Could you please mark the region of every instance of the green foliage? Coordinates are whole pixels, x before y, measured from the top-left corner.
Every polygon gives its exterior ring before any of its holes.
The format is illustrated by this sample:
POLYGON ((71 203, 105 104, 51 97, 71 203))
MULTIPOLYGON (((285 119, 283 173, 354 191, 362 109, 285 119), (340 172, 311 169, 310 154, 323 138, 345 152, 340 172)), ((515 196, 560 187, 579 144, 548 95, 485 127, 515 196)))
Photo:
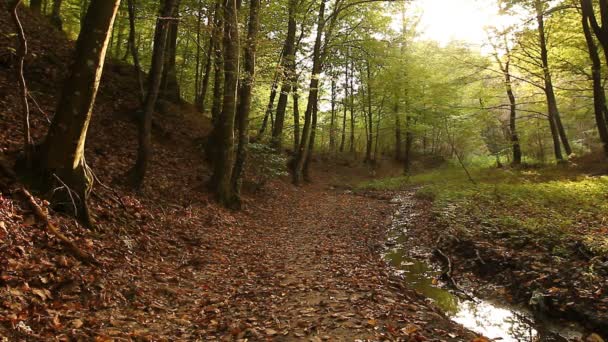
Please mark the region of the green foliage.
POLYGON ((468 234, 471 229, 483 229, 496 234, 506 235, 517 243, 537 243, 551 249, 555 255, 561 256, 565 253, 573 251, 572 244, 577 241, 595 254, 608 253, 608 225, 608 177, 588 177, 560 167, 531 170, 492 169, 475 167, 470 171, 477 184, 470 183, 464 172, 452 167, 409 177, 404 177, 380 180, 361 185, 359 189, 403 189, 411 187, 419 187, 415 197, 433 201, 433 208, 440 223, 468 234))
POLYGON ((256 187, 263 187, 269 180, 286 176, 288 175, 287 164, 287 158, 281 154, 277 154, 275 150, 265 144, 255 143, 249 144, 249 157, 248 168, 255 179, 256 187))

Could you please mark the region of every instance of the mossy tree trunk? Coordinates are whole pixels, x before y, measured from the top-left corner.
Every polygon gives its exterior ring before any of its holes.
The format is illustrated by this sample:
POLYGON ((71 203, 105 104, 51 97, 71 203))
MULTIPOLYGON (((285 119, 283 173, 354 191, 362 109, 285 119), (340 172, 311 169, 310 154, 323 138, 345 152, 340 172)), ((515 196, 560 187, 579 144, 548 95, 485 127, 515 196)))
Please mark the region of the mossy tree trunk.
POLYGON ((236 0, 224 0, 223 10, 224 20, 223 50, 224 62, 224 78, 222 110, 214 127, 214 142, 217 148, 217 152, 214 159, 214 167, 211 184, 215 191, 218 200, 222 205, 230 206, 234 197, 232 182, 233 165, 235 157, 235 138, 234 134, 235 120, 237 105, 237 99, 240 57, 238 19, 238 12, 236 0))
POLYGON ((121 0, 92 0, 86 13, 85 23, 77 41, 74 62, 64 86, 53 121, 46 137, 39 150, 38 162, 49 189, 55 188, 58 182, 65 188, 59 200, 63 201, 70 197, 74 198, 75 215, 82 219, 86 224, 91 224, 86 202, 92 188, 93 180, 92 174, 86 163, 84 151, 87 132, 103 68, 112 26, 121 0))
POLYGON ((259 29, 259 22, 260 0, 250 0, 248 31, 246 45, 244 52, 244 75, 240 87, 237 113, 238 143, 235 162, 232 176, 233 196, 230 205, 233 207, 240 207, 240 200, 242 180, 245 165, 247 157, 249 140, 249 120, 252 98, 252 91, 255 79, 256 57, 256 41, 259 29))

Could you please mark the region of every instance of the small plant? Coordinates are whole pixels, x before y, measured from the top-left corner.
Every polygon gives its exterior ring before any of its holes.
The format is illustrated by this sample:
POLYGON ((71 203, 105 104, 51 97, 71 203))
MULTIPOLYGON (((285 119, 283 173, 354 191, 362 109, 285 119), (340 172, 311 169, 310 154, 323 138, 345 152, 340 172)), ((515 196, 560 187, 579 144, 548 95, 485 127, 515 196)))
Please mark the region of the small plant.
POLYGON ((287 159, 284 155, 276 153, 276 151, 267 145, 259 143, 251 143, 249 146, 249 156, 248 169, 251 174, 250 180, 250 184, 254 190, 258 190, 264 187, 269 180, 289 175, 288 174, 287 165, 287 159))

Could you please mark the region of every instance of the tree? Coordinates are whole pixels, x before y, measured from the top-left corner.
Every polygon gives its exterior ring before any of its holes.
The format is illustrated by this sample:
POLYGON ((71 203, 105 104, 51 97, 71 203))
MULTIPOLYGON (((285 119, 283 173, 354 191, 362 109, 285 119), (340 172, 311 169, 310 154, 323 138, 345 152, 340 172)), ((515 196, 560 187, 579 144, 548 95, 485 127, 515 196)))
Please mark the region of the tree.
MULTIPOLYGON (((592 63, 592 77, 593 87, 594 109, 596 123, 600 139, 602 143, 605 156, 608 157, 608 128, 606 118, 608 118, 608 108, 606 104, 606 97, 602 82, 602 73, 601 62, 595 41, 593 38, 590 26, 591 19, 590 18, 591 14, 585 10, 582 13, 582 25, 589 54, 589 57, 592 63)), ((581 0, 581 6, 583 9, 589 7, 585 5, 586 0, 581 0)))
POLYGON ((32 10, 33 11, 37 13, 41 13, 42 7, 42 0, 31 0, 30 3, 30 7, 32 10))
POLYGON ((93 185, 93 176, 85 160, 84 150, 87 132, 103 68, 112 26, 121 0, 91 0, 84 22, 85 23, 76 43, 75 58, 61 95, 54 118, 44 141, 40 147, 38 157, 39 169, 48 188, 54 188, 53 182, 59 181, 63 188, 63 199, 73 197, 75 204, 75 215, 84 221, 87 225, 92 225, 87 204, 87 200, 93 185))
POLYGON ((63 28, 63 21, 61 15, 61 9, 63 0, 54 0, 52 8, 51 18, 51 22, 60 30, 64 29, 63 28))
POLYGON ((165 57, 161 85, 161 92, 159 96, 161 99, 175 103, 180 103, 181 101, 180 87, 177 77, 176 61, 177 57, 177 41, 179 30, 179 12, 180 0, 177 0, 171 16, 175 18, 169 21, 169 30, 165 46, 166 50, 164 54, 165 57))
POLYGON ((244 76, 240 84, 238 109, 237 110, 238 144, 232 177, 233 196, 230 205, 236 207, 240 207, 240 201, 241 187, 244 168, 246 162, 249 140, 249 116, 252 98, 252 91, 255 79, 256 57, 256 41, 259 29, 259 22, 260 0, 250 0, 248 31, 246 44, 244 54, 244 76))
POLYGON ((213 134, 217 148, 217 152, 215 156, 213 172, 211 183, 218 200, 222 205, 231 206, 234 200, 234 196, 232 178, 235 147, 234 130, 237 105, 237 96, 240 61, 240 51, 237 0, 225 0, 223 6, 224 33, 223 38, 224 74, 223 97, 222 110, 217 119, 213 134))
POLYGON ((283 49, 283 56, 281 64, 282 76, 283 83, 281 88, 275 116, 275 123, 272 135, 272 144, 275 149, 280 150, 282 146, 282 139, 288 96, 292 89, 292 85, 294 77, 295 69, 296 38, 297 24, 295 19, 297 7, 299 0, 289 0, 289 5, 288 9, 289 13, 287 34, 283 49))
POLYGON ((136 163, 130 173, 130 177, 134 186, 138 189, 142 187, 150 158, 152 153, 152 118, 156 105, 159 94, 165 61, 164 56, 166 49, 166 44, 170 19, 175 10, 176 0, 165 0, 156 22, 154 45, 152 59, 149 74, 148 87, 143 107, 143 113, 139 119, 138 132, 138 150, 136 163))

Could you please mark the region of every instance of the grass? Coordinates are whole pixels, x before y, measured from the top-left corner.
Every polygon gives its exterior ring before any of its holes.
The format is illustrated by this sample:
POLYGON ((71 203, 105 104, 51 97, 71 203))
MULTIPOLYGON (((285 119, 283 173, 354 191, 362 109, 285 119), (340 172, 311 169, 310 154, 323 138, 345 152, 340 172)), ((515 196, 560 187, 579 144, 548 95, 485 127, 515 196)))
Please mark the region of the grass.
POLYGON ((567 257, 568 252, 576 251, 581 244, 590 252, 597 255, 608 253, 608 177, 594 177, 586 175, 576 168, 564 166, 556 166, 529 170, 504 169, 473 167, 469 170, 476 184, 472 183, 461 168, 449 167, 407 177, 400 177, 377 180, 359 185, 358 190, 395 190, 417 187, 416 197, 433 201, 433 209, 439 222, 468 235, 485 234, 491 236, 509 236, 514 244, 536 244, 549 250, 553 255, 567 257))

